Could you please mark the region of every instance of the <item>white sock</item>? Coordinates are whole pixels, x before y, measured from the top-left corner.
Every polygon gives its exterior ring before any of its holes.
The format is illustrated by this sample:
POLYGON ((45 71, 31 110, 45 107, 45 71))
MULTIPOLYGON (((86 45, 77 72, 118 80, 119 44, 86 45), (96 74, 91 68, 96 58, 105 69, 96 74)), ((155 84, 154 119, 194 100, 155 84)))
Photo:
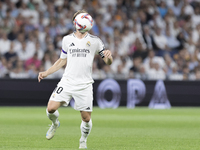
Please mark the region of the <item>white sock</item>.
POLYGON ((56 124, 58 120, 59 114, 58 110, 57 109, 54 113, 50 113, 46 110, 47 115, 50 120, 51 120, 53 124, 56 124))
POLYGON ((89 122, 84 122, 83 120, 80 127, 81 131, 81 136, 80 141, 87 141, 87 138, 90 133, 90 132, 92 128, 92 121, 91 118, 89 122))

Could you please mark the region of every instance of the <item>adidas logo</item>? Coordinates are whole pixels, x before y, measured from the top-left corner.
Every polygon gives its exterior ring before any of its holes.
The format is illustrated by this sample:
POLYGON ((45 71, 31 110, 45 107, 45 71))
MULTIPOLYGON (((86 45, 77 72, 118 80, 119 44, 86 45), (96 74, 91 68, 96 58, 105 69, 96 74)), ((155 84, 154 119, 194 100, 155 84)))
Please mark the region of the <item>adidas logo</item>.
POLYGON ((86 110, 90 110, 90 107, 89 107, 87 108, 86 109, 86 110))
POLYGON ((69 47, 74 46, 76 45, 73 43, 72 42, 69 46, 69 47))

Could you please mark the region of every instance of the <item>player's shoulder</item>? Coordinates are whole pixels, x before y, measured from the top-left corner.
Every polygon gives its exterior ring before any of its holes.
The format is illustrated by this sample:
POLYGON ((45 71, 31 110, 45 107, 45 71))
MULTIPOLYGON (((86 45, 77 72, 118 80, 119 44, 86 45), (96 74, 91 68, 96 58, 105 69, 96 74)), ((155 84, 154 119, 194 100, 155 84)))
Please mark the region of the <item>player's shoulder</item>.
POLYGON ((88 33, 87 37, 93 39, 91 40, 99 41, 103 43, 102 41, 98 36, 92 35, 88 33))
POLYGON ((92 35, 88 33, 87 37, 89 38, 96 39, 100 39, 98 36, 92 35))
POLYGON ((88 37, 93 38, 100 38, 98 36, 92 35, 88 33, 88 37))

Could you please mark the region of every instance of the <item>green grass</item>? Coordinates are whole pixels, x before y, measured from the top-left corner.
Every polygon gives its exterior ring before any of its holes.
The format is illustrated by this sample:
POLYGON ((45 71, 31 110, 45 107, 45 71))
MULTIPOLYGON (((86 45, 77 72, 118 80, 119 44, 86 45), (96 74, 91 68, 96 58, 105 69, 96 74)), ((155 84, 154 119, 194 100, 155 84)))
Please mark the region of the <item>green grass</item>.
MULTIPOLYGON (((88 140, 88 150, 200 150, 200 108, 174 108, 167 110, 155 110, 146 108, 141 108, 129 109, 122 107, 117 109, 103 109, 95 108, 92 114, 93 128, 88 140)), ((0 150, 77 150, 79 145, 80 131, 80 124, 81 122, 80 113, 70 108, 59 108, 60 115, 59 119, 61 123, 60 127, 57 131, 55 137, 51 140, 46 140, 45 136, 49 124, 51 123, 46 116, 45 107, 0 107, 0 150)))

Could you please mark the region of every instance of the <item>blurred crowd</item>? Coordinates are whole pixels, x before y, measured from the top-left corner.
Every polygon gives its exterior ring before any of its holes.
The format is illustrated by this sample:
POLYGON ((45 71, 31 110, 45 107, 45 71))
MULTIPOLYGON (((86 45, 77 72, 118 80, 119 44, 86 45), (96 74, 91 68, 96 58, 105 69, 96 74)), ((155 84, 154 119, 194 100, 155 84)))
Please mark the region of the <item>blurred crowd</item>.
MULTIPOLYGON (((111 66, 106 65, 99 56, 95 56, 93 67, 93 79, 100 79, 108 78, 123 79, 135 78, 145 80, 200 80, 200 0, 0 0, 0 78, 37 78, 38 72, 46 70, 59 58, 62 42, 62 37, 73 32, 74 28, 71 18, 76 11, 83 9, 89 12, 94 20, 94 25, 90 33, 100 37, 104 43, 106 48, 112 51, 114 60, 111 66)), ((51 75, 47 78, 61 78, 65 68, 63 68, 51 75)))

